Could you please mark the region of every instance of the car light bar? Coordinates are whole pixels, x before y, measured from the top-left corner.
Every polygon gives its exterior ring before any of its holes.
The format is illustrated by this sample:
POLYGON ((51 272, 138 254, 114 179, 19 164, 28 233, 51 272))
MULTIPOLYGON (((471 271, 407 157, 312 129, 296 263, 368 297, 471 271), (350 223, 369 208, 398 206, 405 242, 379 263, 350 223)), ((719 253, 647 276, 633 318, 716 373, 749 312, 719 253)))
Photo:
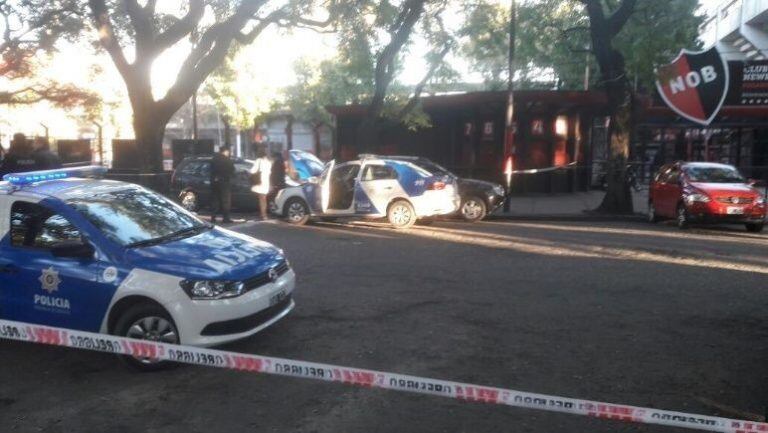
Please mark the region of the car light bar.
POLYGON ((8 182, 13 185, 25 185, 45 181, 72 178, 101 177, 107 172, 106 167, 100 166, 85 166, 73 168, 24 172, 7 174, 3 176, 3 180, 8 182))

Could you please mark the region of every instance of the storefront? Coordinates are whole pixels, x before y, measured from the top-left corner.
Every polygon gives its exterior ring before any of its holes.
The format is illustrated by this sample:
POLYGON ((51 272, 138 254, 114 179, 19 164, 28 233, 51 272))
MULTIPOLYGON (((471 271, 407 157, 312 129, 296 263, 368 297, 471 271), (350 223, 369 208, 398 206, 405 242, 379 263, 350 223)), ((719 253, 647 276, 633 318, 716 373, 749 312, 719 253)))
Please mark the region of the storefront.
POLYGON ((634 159, 642 164, 646 175, 664 163, 679 160, 721 162, 737 166, 745 176, 755 179, 768 180, 768 61, 723 61, 716 49, 712 48, 699 53, 682 52, 673 62, 659 70, 659 79, 655 96, 642 110, 637 126, 634 159))
MULTIPOLYGON (((569 91, 516 91, 515 96, 515 138, 514 143, 515 169, 536 169, 573 164, 567 168, 551 172, 515 176, 513 192, 568 192, 588 189, 591 177, 591 151, 595 119, 600 117, 605 106, 605 97, 601 92, 569 91)), ((413 130, 394 123, 382 125, 375 152, 381 154, 417 155, 429 158, 462 176, 502 182, 503 178, 505 118, 507 99, 507 92, 471 92, 467 93, 426 97, 422 101, 423 110, 429 115, 431 127, 413 130)), ((360 152, 356 140, 358 127, 367 107, 363 105, 328 107, 336 119, 337 128, 335 153, 342 160, 355 159, 360 152)))

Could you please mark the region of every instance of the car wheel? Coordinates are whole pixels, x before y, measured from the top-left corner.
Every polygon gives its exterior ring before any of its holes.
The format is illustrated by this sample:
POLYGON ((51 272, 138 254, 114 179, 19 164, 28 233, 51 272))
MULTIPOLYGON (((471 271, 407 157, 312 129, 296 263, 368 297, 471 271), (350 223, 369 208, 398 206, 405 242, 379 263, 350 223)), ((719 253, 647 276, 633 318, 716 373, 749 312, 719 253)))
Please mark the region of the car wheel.
POLYGON ((648 206, 648 210, 647 214, 648 220, 651 223, 655 223, 659 221, 659 218, 656 212, 655 205, 651 202, 649 202, 648 206))
POLYGON ((464 199, 461 205, 460 210, 461 215, 464 220, 470 222, 476 222, 481 220, 487 215, 487 208, 485 202, 480 198, 475 196, 471 196, 465 199, 464 199))
POLYGON ((762 231, 764 227, 764 223, 748 223, 746 224, 745 224, 747 231, 755 233, 763 232, 762 231))
POLYGON ((688 228, 689 224, 689 220, 687 210, 684 204, 680 203, 677 209, 677 225, 679 229, 684 229, 688 228))
POLYGON ((299 225, 303 225, 307 223, 310 217, 309 209, 305 201, 299 198, 292 198, 285 204, 284 217, 288 223, 299 225))
POLYGON ((196 193, 192 191, 187 191, 181 194, 180 200, 181 206, 187 210, 191 212, 196 212, 199 208, 199 199, 196 193))
POLYGON ((387 214, 388 219, 391 225, 398 229, 404 229, 412 227, 416 223, 417 217, 413 206, 408 202, 404 200, 397 200, 389 206, 387 214))
MULTIPOLYGON (((179 333, 170 315, 161 306, 150 304, 139 304, 130 308, 117 320, 113 334, 134 339, 153 341, 177 345, 180 341, 179 333)), ((119 356, 128 366, 140 371, 155 371, 165 369, 175 365, 167 361, 162 361, 147 357, 124 356, 119 356)))

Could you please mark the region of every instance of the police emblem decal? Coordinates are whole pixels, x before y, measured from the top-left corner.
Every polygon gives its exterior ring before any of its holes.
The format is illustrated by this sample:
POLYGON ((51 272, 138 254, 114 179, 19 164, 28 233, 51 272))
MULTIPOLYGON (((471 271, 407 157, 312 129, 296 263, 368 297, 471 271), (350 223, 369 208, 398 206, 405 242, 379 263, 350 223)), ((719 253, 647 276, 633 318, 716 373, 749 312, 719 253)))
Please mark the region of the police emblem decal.
POLYGON ((38 279, 41 283, 41 288, 50 294, 54 292, 54 291, 58 291, 58 287, 61 282, 59 277, 59 273, 52 266, 42 271, 41 275, 38 279))

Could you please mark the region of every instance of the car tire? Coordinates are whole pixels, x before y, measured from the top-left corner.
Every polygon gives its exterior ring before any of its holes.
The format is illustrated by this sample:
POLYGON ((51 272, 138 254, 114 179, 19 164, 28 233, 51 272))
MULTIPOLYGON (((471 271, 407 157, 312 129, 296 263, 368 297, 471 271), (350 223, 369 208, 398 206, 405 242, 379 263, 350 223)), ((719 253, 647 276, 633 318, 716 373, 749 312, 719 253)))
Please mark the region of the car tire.
POLYGON ((684 204, 680 203, 677 208, 677 225, 679 229, 687 229, 689 226, 689 219, 687 210, 684 204))
POLYGON ((762 232, 764 227, 764 223, 747 223, 745 224, 747 232, 757 233, 762 232))
POLYGON ((416 222, 418 218, 412 205, 407 200, 395 200, 389 207, 387 213, 387 217, 390 224, 397 229, 406 229, 412 227, 416 222))
POLYGON ((296 225, 304 225, 310 220, 310 213, 308 205, 303 199, 294 197, 288 200, 285 205, 283 215, 284 218, 288 223, 296 225))
POLYGON ((186 191, 181 194, 179 198, 181 206, 187 210, 191 212, 197 212, 199 209, 199 198, 197 194, 193 191, 186 191))
POLYGON ((464 199, 463 198, 459 211, 462 219, 468 222, 476 222, 484 219, 487 214, 487 206, 484 200, 476 196, 470 196, 464 199))
MULTIPOLYGON (((180 339, 177 327, 167 311, 158 305, 147 303, 141 303, 130 308, 118 318, 113 331, 114 335, 131 338, 161 342, 171 344, 179 344, 180 339)), ((154 360, 147 358, 139 358, 127 355, 121 355, 120 359, 128 366, 133 369, 145 372, 162 370, 178 365, 171 362, 154 360)))
POLYGON ((649 202, 648 205, 647 217, 649 222, 651 223, 655 223, 659 221, 659 218, 656 211, 655 206, 653 202, 649 202))

